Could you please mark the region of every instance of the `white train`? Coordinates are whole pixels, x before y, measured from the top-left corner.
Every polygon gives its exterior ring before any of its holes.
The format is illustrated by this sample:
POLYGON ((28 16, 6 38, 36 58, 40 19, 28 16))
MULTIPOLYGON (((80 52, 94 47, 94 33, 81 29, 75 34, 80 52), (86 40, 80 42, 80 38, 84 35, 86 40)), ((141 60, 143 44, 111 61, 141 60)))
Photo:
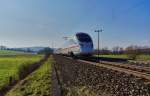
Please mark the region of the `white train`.
POLYGON ((67 39, 64 45, 60 48, 55 51, 55 53, 60 54, 75 56, 76 55, 91 55, 93 51, 93 42, 91 37, 86 33, 80 32, 81 33, 76 33, 74 37, 73 35, 73 38, 67 38, 67 39))

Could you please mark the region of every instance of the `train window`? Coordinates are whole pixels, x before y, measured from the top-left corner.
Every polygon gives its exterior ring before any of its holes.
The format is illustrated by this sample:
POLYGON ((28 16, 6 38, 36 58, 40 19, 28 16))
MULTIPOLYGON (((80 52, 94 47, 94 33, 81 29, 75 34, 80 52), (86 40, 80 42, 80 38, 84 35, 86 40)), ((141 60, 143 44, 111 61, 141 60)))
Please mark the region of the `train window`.
POLYGON ((79 41, 82 42, 91 42, 92 41, 89 35, 81 33, 80 33, 76 35, 79 41))
POLYGON ((62 47, 65 48, 71 45, 76 44, 78 43, 73 39, 70 39, 68 40, 64 43, 62 47))

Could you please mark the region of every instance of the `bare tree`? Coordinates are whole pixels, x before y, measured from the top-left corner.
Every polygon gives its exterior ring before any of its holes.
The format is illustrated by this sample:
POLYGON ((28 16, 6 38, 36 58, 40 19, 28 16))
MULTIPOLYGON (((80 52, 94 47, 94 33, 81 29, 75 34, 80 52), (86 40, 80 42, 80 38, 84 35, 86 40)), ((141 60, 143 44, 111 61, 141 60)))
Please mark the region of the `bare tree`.
POLYGON ((101 54, 107 55, 112 53, 111 52, 108 48, 109 47, 104 47, 106 48, 102 48, 100 51, 100 55, 101 54))
POLYGON ((130 59, 131 59, 135 60, 140 53, 138 49, 140 48, 138 46, 134 46, 132 45, 128 47, 125 49, 125 55, 126 53, 129 58, 130 59))
POLYGON ((118 46, 112 48, 113 54, 122 54, 124 50, 124 49, 118 46))

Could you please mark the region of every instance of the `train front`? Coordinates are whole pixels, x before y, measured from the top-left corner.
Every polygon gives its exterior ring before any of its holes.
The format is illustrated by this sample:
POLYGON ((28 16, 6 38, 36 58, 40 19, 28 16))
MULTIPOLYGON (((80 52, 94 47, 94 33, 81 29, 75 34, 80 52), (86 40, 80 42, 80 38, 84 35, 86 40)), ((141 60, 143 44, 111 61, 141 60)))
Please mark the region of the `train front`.
POLYGON ((77 33, 76 36, 80 46, 80 55, 91 55, 93 51, 93 42, 90 36, 86 33, 79 32, 81 33, 77 33))

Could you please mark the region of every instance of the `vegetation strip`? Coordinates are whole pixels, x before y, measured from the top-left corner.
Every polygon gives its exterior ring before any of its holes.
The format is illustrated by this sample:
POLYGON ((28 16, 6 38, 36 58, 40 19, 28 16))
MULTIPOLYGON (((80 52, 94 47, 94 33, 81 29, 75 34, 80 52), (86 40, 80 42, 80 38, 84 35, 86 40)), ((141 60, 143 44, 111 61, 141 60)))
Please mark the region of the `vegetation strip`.
POLYGON ((11 90, 9 90, 11 91, 7 93, 6 96, 29 96, 27 95, 34 96, 51 96, 51 74, 52 70, 51 69, 51 65, 53 62, 52 58, 49 58, 48 61, 45 62, 40 68, 35 71, 30 75, 23 80, 19 83, 11 90))
MULTIPOLYGON (((26 62, 19 62, 24 60, 25 59, 21 60, 23 59, 19 58, 18 63, 21 64, 17 67, 16 68, 17 64, 16 65, 17 61, 13 61, 15 64, 11 64, 12 66, 8 66, 9 69, 10 67, 11 69, 13 65, 15 69, 15 70, 13 69, 11 73, 11 71, 10 69, 6 70, 6 71, 10 72, 7 77, 4 77, 8 80, 6 80, 7 82, 2 81, 2 83, 6 83, 2 86, 1 87, 0 92, 0 96, 2 96, 9 90, 19 81, 23 79, 29 74, 31 73, 41 65, 47 58, 48 57, 44 57, 42 60, 40 56, 40 58, 36 58, 36 59, 33 63, 32 59, 33 60, 35 59, 31 57, 33 56, 28 55, 30 56, 27 55, 26 60, 25 58, 26 62), (12 73, 15 73, 13 74, 9 74, 12 73), (16 72, 13 72, 14 71, 16 72)), ((2 62, 4 60, 4 62, 5 64, 6 62, 7 60, 6 58, 6 61, 4 59, 1 58, 0 57, 0 61, 2 59, 2 62)), ((5 65, 5 66, 2 66, 2 64, 1 64, 0 68, 1 66, 3 67, 7 67, 6 64, 5 65)), ((18 56, 16 56, 16 59, 18 59, 18 56)), ((13 59, 11 58, 13 60, 15 59, 13 57, 13 59)))

